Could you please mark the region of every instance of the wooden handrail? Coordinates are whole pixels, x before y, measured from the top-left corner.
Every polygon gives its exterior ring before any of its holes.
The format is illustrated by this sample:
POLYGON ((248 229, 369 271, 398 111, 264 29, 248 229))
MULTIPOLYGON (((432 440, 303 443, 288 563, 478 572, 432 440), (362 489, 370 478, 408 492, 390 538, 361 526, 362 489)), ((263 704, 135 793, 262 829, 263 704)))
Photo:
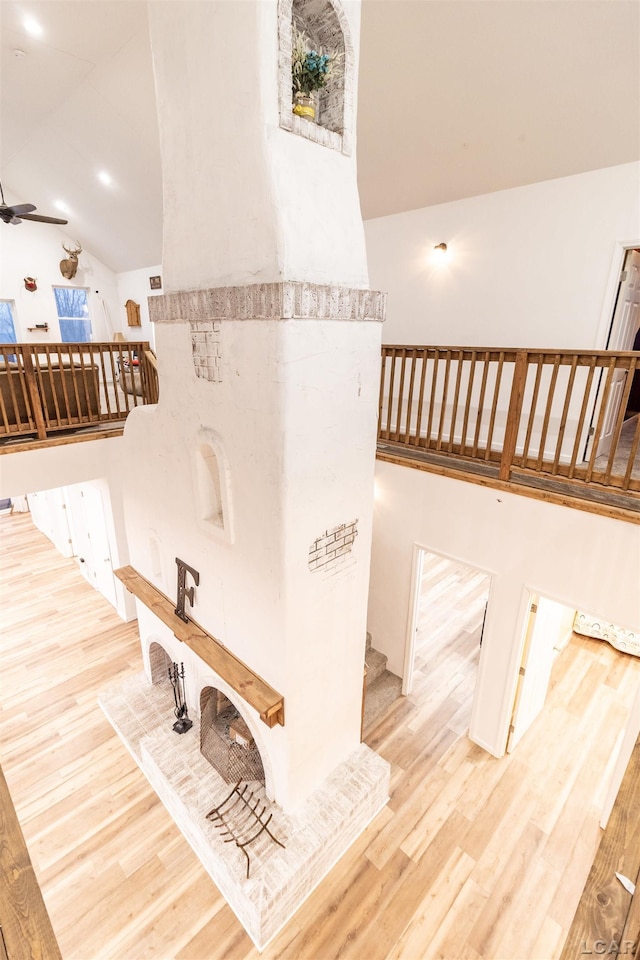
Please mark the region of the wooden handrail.
POLYGON ((640 500, 640 465, 634 464, 640 447, 640 419, 625 421, 625 410, 634 378, 640 371, 640 351, 619 351, 414 345, 383 345, 380 383, 378 440, 381 444, 401 447, 410 458, 412 451, 486 465, 501 482, 518 479, 527 483, 533 477, 620 492, 640 500))
POLYGON ((113 342, 0 344, 0 440, 33 435, 42 441, 59 431, 98 426, 124 421, 134 406, 158 402, 157 364, 147 342, 113 342))
POLYGON ((158 369, 157 359, 155 353, 150 349, 143 351, 146 358, 153 368, 157 371, 158 369))
POLYGON ((383 344, 382 349, 383 354, 388 354, 400 351, 424 352, 445 354, 449 352, 453 354, 462 353, 467 360, 475 353, 482 353, 493 359, 497 359, 501 353, 506 361, 514 362, 518 353, 524 349, 530 361, 536 361, 540 358, 560 356, 562 363, 570 364, 576 356, 582 358, 583 364, 587 366, 592 358, 608 361, 612 356, 625 360, 628 367, 631 360, 636 359, 640 356, 640 351, 621 351, 558 349, 522 348, 518 347, 508 348, 500 347, 421 345, 393 345, 383 344))
POLYGON ((242 662, 222 644, 193 620, 185 622, 175 613, 175 604, 130 565, 114 570, 115 575, 125 587, 156 615, 174 634, 176 638, 188 646, 258 712, 266 726, 284 725, 284 698, 265 681, 242 662))

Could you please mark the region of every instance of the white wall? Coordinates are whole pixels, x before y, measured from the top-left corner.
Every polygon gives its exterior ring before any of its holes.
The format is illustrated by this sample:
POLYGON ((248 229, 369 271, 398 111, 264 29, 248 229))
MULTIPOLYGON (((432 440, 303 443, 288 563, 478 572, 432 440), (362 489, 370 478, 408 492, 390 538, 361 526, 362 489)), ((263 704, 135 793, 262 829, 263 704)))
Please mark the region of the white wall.
POLYGON ((640 238, 640 163, 631 163, 367 221, 365 227, 371 288, 388 291, 387 321, 383 331, 384 343, 401 343, 523 347, 599 348, 598 330, 617 242, 637 243, 640 238), (449 245, 449 257, 440 263, 432 248, 442 241, 449 245))
POLYGON ((125 339, 132 341, 138 339, 149 342, 152 348, 155 349, 155 340, 154 327, 149 318, 148 297, 162 295, 163 289, 151 290, 149 281, 152 276, 162 276, 162 265, 156 265, 118 274, 117 279, 118 310, 116 330, 124 334, 125 339), (141 327, 128 327, 125 305, 130 298, 140 305, 140 311, 141 327))
MULTIPOLYGON (((44 491, 56 491, 50 494, 37 496, 35 503, 42 506, 35 511, 34 521, 53 541, 60 550, 66 522, 57 514, 65 500, 63 488, 82 483, 94 486, 99 492, 103 504, 111 563, 114 569, 129 562, 128 540, 124 520, 121 477, 122 471, 123 441, 121 436, 20 452, 14 452, 0 457, 0 498, 15 497, 25 494, 40 494, 44 491)), ((135 618, 135 602, 120 582, 115 582, 116 610, 125 621, 135 618)))
POLYGON ((112 340, 118 311, 118 298, 115 274, 87 251, 80 253, 78 270, 73 281, 66 280, 60 273, 59 262, 67 257, 61 243, 73 249, 76 245, 74 239, 61 228, 47 224, 23 221, 20 225, 1 225, 0 238, 0 298, 15 301, 15 319, 17 342, 59 342, 61 338, 52 286, 72 286, 89 288, 88 294, 93 340, 112 340), (38 289, 32 293, 25 289, 24 279, 27 275, 36 278, 38 289), (45 322, 49 324, 48 332, 39 331, 29 332, 27 328, 45 322))
POLYGON ((490 572, 492 579, 471 728, 471 738, 498 756, 504 750, 518 667, 528 592, 538 593, 575 609, 584 609, 634 630, 640 623, 640 526, 389 463, 376 462, 376 492, 368 623, 375 647, 389 656, 389 669, 401 675, 408 619, 414 544, 490 572))

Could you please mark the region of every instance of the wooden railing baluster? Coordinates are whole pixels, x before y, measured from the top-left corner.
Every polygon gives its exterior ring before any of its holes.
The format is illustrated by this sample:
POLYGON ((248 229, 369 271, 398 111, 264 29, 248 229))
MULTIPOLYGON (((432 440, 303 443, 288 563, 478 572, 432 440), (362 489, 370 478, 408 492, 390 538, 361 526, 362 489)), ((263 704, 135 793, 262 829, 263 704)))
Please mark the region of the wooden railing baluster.
POLYGON ((592 357, 590 362, 579 416, 575 434, 575 439, 572 451, 568 474, 569 478, 573 478, 575 472, 579 450, 580 446, 584 443, 583 432, 593 381, 596 365, 596 357, 592 357))
POLYGON ((489 351, 485 351, 485 356, 483 366, 483 371, 478 406, 472 453, 472 457, 476 458, 478 455, 481 426, 484 410, 484 401, 486 393, 486 389, 489 367, 489 351))
POLYGON ((402 349, 401 353, 400 372, 400 379, 397 406, 395 439, 397 442, 400 438, 400 436, 402 421, 402 411, 404 387, 406 362, 406 349, 402 349))
POLYGON ((489 460, 492 450, 492 445, 497 409, 499 395, 500 391, 504 361, 505 351, 499 351, 498 364, 492 402, 486 448, 484 457, 485 461, 489 460))
POLYGON ((426 351, 421 350, 421 372, 418 402, 416 428, 416 445, 421 446, 421 427, 424 398, 424 392, 428 359, 426 351))
POLYGON ((529 454, 531 439, 535 423, 539 392, 543 369, 543 359, 540 357, 537 361, 535 378, 528 419, 521 461, 522 466, 526 466, 529 454))
MULTIPOLYGON (((58 363, 57 367, 59 374, 59 378, 65 409, 64 418, 61 418, 61 422, 65 419, 67 424, 71 425, 71 412, 73 408, 70 402, 69 388, 72 384, 71 379, 71 374, 69 375, 69 385, 67 381, 68 379, 64 374, 66 368, 65 361, 65 355, 62 349, 58 348, 58 363)), ((51 380, 51 390, 55 392, 55 375, 52 371, 51 380)), ((70 368, 73 362, 72 356, 67 351, 66 358, 70 368)))
POLYGON ((569 377, 565 393, 565 399, 560 422, 555 456, 552 471, 552 476, 557 474, 566 427, 567 420, 572 396, 573 387, 577 366, 577 357, 574 357, 571 363, 571 367, 569 377))
POLYGON ((379 390, 378 413, 378 435, 380 436, 382 431, 383 409, 385 397, 385 391, 384 393, 386 374, 386 370, 387 352, 385 346, 383 345, 381 353, 380 383, 379 390))
POLYGON ((464 457, 467 443, 467 433, 469 422, 469 416, 475 373, 477 352, 472 349, 470 358, 469 381, 468 379, 466 402, 465 401, 461 441, 461 453, 464 457))
POLYGON ((117 348, 110 346, 108 353, 112 375, 112 381, 114 394, 116 405, 116 410, 118 418, 123 417, 118 387, 119 386, 118 379, 120 370, 118 363, 120 356, 118 353, 118 358, 114 358, 114 352, 117 352, 117 348))
POLYGON ((391 429, 391 423, 393 403, 393 391, 395 379, 396 353, 395 348, 390 348, 391 365, 390 366, 390 378, 387 411, 386 439, 390 439, 391 429))
POLYGON ((551 379, 547 393, 547 400, 540 439, 537 463, 537 469, 541 471, 544 457, 546 441, 555 392, 555 390, 560 362, 560 356, 556 354, 554 362, 551 379))
POLYGON ((441 450, 442 444, 443 430, 446 411, 451 358, 451 351, 447 349, 446 353, 445 366, 444 383, 443 387, 438 432, 436 446, 437 451, 441 450))
POLYGON ((439 374, 439 369, 440 351, 436 347, 433 353, 433 364, 432 379, 430 395, 430 402, 426 437, 425 444, 427 448, 431 448, 431 438, 433 419, 433 415, 435 407, 435 394, 437 381, 439 374))
POLYGON ((462 373, 464 364, 463 351, 458 352, 456 380, 454 392, 454 397, 451 418, 451 424, 449 437, 448 452, 452 452, 454 443, 455 427, 459 398, 462 373))
POLYGON ((404 440, 405 444, 409 444, 411 439, 411 429, 412 407, 415 375, 416 357, 416 351, 411 349, 410 354, 411 372, 409 382, 409 391, 407 403, 407 412, 405 430, 405 436, 404 440))

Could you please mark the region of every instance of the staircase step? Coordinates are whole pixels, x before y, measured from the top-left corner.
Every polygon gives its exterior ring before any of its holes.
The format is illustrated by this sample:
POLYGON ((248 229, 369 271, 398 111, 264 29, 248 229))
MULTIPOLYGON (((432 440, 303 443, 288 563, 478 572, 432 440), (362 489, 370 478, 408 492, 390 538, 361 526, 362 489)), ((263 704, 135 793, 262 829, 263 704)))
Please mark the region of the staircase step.
POLYGON ((366 652, 365 657, 365 662, 367 669, 367 673, 366 677, 367 689, 371 686, 386 669, 387 661, 388 657, 373 648, 369 648, 366 652))
POLYGON ((401 679, 386 669, 371 686, 367 685, 364 709, 363 730, 364 734, 395 700, 401 696, 402 683, 401 679))

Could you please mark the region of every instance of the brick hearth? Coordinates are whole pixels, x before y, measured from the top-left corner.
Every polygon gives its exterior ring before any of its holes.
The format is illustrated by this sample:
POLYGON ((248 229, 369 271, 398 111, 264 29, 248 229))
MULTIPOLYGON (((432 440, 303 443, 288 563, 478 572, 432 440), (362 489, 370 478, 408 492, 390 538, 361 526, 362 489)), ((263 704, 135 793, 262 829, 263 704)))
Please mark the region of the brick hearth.
POLYGON ((253 781, 251 788, 272 815, 269 829, 285 846, 284 850, 263 834, 250 848, 251 876, 246 879, 246 859, 234 843, 224 843, 214 825, 206 819, 206 814, 227 796, 230 788, 200 753, 198 723, 183 736, 173 732, 173 702, 165 685, 151 685, 143 672, 101 695, 99 704, 259 950, 263 949, 387 802, 389 781, 388 764, 363 745, 335 770, 295 815, 288 815, 268 800, 262 786, 253 781))

